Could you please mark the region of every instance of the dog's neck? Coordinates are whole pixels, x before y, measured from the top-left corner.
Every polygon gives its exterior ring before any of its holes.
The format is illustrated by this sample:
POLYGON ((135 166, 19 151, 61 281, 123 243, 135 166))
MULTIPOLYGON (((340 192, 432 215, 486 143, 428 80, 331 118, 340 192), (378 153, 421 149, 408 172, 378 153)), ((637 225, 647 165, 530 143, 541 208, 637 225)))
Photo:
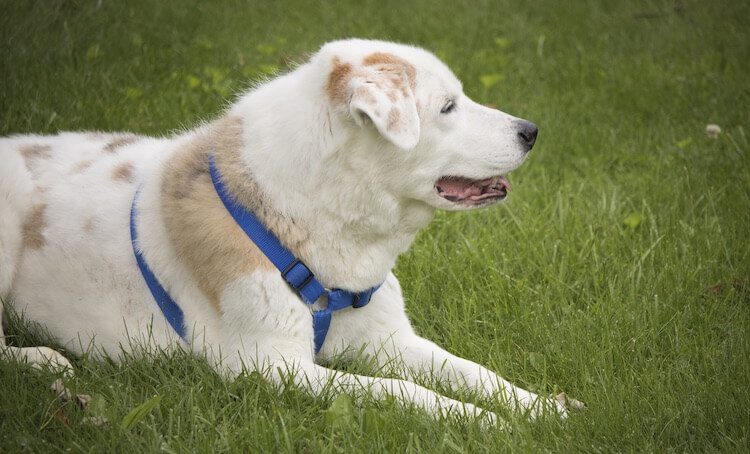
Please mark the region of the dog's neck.
MULTIPOLYGON (((274 123, 253 107, 264 103, 263 92, 253 100, 254 93, 243 100, 222 118, 202 129, 200 141, 205 144, 199 153, 213 152, 216 156, 216 163, 229 190, 236 199, 255 214, 287 247, 313 270, 324 285, 358 291, 366 289, 382 282, 393 267, 399 254, 407 250, 419 230, 430 221, 434 210, 420 202, 400 200, 379 187, 378 176, 373 167, 350 169, 351 161, 340 159, 341 148, 351 144, 334 142, 330 117, 316 118, 320 114, 303 106, 295 112, 274 111, 281 115, 274 123), (305 117, 299 112, 308 112, 310 117, 305 117)), ((284 103, 274 103, 263 108, 266 112, 285 108, 284 103)))

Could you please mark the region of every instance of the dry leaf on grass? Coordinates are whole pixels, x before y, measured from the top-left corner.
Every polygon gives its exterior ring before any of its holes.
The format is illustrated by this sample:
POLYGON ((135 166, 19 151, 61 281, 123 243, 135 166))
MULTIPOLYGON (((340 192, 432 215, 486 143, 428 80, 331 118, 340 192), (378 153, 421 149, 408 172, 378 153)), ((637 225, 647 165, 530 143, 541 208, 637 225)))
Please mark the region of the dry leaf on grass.
POLYGON ((76 394, 74 398, 72 393, 67 387, 66 388, 62 379, 56 379, 49 388, 56 393, 58 399, 63 402, 74 400, 78 405, 81 409, 85 409, 92 399, 90 395, 84 394, 76 394))

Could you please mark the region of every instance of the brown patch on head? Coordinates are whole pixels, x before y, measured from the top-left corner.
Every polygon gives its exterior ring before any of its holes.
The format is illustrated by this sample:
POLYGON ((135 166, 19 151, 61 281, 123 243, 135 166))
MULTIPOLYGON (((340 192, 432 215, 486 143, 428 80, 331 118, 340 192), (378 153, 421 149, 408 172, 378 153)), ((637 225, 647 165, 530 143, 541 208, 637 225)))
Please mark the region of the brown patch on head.
POLYGON ((373 94, 370 89, 365 86, 361 86, 356 89, 355 94, 357 96, 365 102, 369 104, 373 105, 377 104, 377 99, 373 94))
POLYGON ((141 138, 139 136, 132 134, 123 134, 119 135, 115 135, 104 147, 104 151, 110 153, 114 153, 120 148, 127 145, 137 142, 141 138))
POLYGON ((132 163, 128 162, 124 162, 115 167, 112 173, 112 179, 116 180, 128 182, 132 182, 134 174, 134 167, 132 163))
POLYGON ((258 270, 274 271, 275 267, 239 227, 219 199, 211 182, 208 166, 208 155, 213 153, 223 181, 236 200, 249 208, 289 247, 288 237, 279 226, 284 220, 272 220, 263 204, 264 197, 255 184, 246 164, 242 163, 239 153, 243 144, 241 119, 229 117, 221 119, 210 126, 171 159, 162 181, 162 211, 167 232, 178 257, 191 271, 201 290, 217 311, 221 312, 220 301, 225 287, 234 280, 258 270))
POLYGON ((353 75, 352 65, 348 63, 342 63, 338 57, 334 57, 332 62, 333 68, 329 76, 326 91, 330 100, 335 104, 342 104, 347 101, 349 96, 348 89, 348 85, 353 75))
POLYGON ((366 56, 363 60, 362 65, 367 68, 376 71, 375 75, 366 70, 353 68, 351 64, 341 62, 340 57, 334 57, 332 61, 332 68, 326 88, 327 95, 334 105, 339 105, 347 103, 351 94, 349 90, 349 84, 352 78, 357 76, 366 77, 368 84, 372 84, 385 93, 392 102, 397 102, 397 92, 405 98, 410 96, 409 88, 413 92, 416 87, 416 68, 405 60, 390 53, 377 52, 366 56))
POLYGON ((36 250, 45 246, 46 242, 43 232, 47 225, 46 223, 45 214, 46 204, 36 204, 26 218, 23 225, 23 242, 25 247, 36 250))
POLYGON ((400 110, 394 106, 390 110, 388 115, 388 119, 387 130, 395 130, 397 127, 400 120, 400 110))
POLYGON ((386 72, 404 72, 408 78, 410 87, 413 91, 416 86, 416 70, 414 66, 405 60, 393 54, 381 52, 376 52, 365 57, 363 61, 363 65, 368 66, 376 66, 378 70, 386 72))

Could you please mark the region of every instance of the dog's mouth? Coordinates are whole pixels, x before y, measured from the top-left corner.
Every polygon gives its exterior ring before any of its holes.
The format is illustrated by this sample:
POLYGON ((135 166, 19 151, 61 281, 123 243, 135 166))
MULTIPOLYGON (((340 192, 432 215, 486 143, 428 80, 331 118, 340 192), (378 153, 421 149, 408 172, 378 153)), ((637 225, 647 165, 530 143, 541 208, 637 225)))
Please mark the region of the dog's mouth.
POLYGON ((483 205, 503 200, 511 190, 510 182, 502 175, 494 176, 493 177, 479 180, 464 177, 450 176, 446 176, 439 179, 435 184, 435 188, 439 196, 449 201, 459 204, 469 206, 476 206, 483 205))

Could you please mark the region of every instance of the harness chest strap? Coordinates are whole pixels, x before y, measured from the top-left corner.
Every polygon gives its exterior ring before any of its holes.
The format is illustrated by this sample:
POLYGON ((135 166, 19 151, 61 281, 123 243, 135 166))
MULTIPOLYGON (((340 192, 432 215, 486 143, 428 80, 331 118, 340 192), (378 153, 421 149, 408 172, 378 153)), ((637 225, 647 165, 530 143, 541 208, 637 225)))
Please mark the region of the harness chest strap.
MULTIPOLYGON (((381 285, 376 286, 361 292, 356 293, 341 289, 328 290, 322 286, 308 267, 281 244, 277 237, 264 226, 252 212, 246 209, 231 197, 224 184, 215 165, 214 156, 210 154, 209 165, 211 179, 216 192, 228 212, 244 232, 279 270, 283 278, 307 305, 311 305, 323 296, 327 296, 327 306, 323 309, 312 312, 316 354, 323 345, 330 325, 332 313, 348 307, 358 308, 368 304, 373 294, 381 285)), ((155 300, 173 329, 187 342, 185 337, 184 318, 182 311, 160 284, 146 263, 136 244, 137 236, 135 225, 137 192, 132 203, 130 229, 133 248, 139 268, 155 300)))

